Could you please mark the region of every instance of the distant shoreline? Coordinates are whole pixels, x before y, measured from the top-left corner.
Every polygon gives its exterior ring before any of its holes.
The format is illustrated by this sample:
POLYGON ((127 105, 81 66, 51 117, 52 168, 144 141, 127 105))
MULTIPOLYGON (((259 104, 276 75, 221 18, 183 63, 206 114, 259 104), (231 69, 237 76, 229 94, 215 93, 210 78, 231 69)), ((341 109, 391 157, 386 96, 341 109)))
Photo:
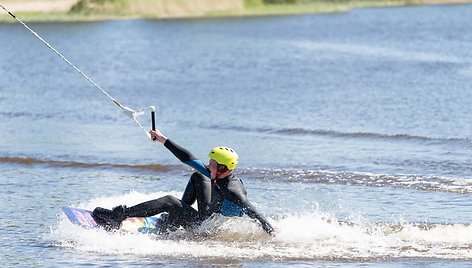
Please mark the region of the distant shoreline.
MULTIPOLYGON (((347 12, 357 8, 380 7, 397 7, 406 6, 441 5, 472 4, 472 0, 349 0, 341 0, 313 2, 301 4, 271 4, 247 5, 245 0, 221 0, 217 6, 212 2, 207 0, 208 4, 205 7, 205 0, 200 0, 204 4, 199 6, 189 2, 181 1, 177 4, 162 3, 150 2, 145 0, 129 2, 127 8, 108 5, 104 8, 99 6, 96 10, 90 8, 85 11, 72 12, 71 10, 80 0, 7 0, 2 2, 3 5, 22 20, 28 22, 66 22, 97 21, 127 19, 162 19, 195 18, 236 17, 267 16, 326 13, 347 12)), ((16 22, 4 10, 0 8, 0 23, 11 23, 16 22)))

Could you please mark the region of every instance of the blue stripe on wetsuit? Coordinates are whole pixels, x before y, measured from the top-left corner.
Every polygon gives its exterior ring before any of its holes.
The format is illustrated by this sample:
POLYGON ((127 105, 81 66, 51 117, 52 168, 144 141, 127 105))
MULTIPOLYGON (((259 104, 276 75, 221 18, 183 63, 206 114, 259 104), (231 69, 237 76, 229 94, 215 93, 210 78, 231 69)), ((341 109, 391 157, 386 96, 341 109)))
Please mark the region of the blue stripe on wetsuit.
POLYGON ((240 206, 239 206, 225 198, 221 206, 220 214, 224 216, 233 217, 238 217, 243 215, 244 208, 240 206))
POLYGON ((203 163, 202 161, 197 159, 198 160, 190 160, 183 163, 186 164, 193 168, 203 175, 209 178, 210 178, 210 173, 206 167, 203 163))
MULTIPOLYGON (((220 213, 224 216, 241 216, 242 214, 243 208, 228 200, 229 199, 224 199, 223 204, 222 202, 220 213)), ((198 160, 190 160, 183 163, 193 168, 203 175, 209 178, 210 178, 210 173, 203 163, 202 161, 197 159, 198 160)))

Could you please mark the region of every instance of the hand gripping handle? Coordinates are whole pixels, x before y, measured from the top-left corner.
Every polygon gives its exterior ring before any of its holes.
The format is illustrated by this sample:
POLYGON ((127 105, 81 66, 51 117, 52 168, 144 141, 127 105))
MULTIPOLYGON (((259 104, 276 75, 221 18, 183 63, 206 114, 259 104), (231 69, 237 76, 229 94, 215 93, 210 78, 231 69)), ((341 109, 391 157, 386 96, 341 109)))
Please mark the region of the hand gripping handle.
MULTIPOLYGON (((155 110, 151 110, 151 116, 152 126, 152 130, 156 130, 155 114, 155 110)), ((153 141, 156 141, 156 138, 153 138, 153 141)))

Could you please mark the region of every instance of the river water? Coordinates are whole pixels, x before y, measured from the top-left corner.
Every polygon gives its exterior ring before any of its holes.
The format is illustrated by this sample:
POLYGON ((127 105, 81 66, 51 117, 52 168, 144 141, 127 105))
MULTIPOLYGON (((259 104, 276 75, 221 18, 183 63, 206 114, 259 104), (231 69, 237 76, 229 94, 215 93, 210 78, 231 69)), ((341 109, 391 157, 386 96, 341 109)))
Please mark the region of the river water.
MULTIPOLYGON (((60 211, 64 205, 92 209, 97 206, 131 205, 168 194, 180 196, 192 171, 178 162, 163 146, 151 142, 142 130, 106 97, 19 24, 0 24, 0 237, 1 266, 44 266, 48 267, 81 266, 207 266, 276 267, 290 265, 297 267, 413 267, 470 267, 472 263, 472 51, 472 5, 362 9, 336 14, 189 20, 133 20, 78 23, 30 24, 32 28, 120 102, 133 109, 155 105, 157 109, 157 124, 162 132, 206 162, 208 150, 218 145, 232 146, 240 155, 240 163, 235 173, 244 180, 250 199, 278 230, 276 237, 268 237, 257 224, 248 218, 215 218, 207 222, 194 235, 183 233, 162 237, 88 230, 71 225, 60 211)), ((150 117, 148 113, 138 118, 145 128, 150 128, 150 117)))

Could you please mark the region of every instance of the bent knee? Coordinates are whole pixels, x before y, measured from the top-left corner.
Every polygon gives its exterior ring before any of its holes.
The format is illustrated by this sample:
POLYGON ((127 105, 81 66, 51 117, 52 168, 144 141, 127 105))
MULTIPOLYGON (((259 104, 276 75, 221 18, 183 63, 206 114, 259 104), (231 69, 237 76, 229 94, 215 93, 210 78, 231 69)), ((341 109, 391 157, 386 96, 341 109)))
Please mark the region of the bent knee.
POLYGON ((177 206, 175 205, 181 206, 181 200, 171 195, 167 195, 165 196, 160 198, 162 203, 163 203, 167 206, 177 206))

